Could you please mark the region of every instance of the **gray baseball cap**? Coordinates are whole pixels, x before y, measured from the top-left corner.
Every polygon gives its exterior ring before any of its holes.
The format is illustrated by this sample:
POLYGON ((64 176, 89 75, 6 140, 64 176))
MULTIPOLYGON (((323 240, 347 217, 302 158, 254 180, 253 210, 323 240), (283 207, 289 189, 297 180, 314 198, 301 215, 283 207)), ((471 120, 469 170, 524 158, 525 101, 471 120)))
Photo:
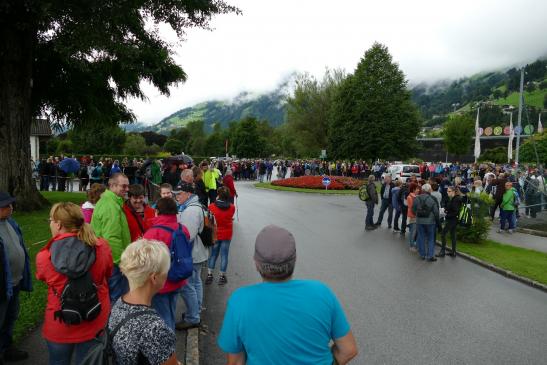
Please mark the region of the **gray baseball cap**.
POLYGON ((286 229, 273 225, 268 225, 261 230, 257 236, 255 243, 255 249, 254 258, 258 263, 279 265, 288 263, 296 259, 296 249, 294 236, 286 229))

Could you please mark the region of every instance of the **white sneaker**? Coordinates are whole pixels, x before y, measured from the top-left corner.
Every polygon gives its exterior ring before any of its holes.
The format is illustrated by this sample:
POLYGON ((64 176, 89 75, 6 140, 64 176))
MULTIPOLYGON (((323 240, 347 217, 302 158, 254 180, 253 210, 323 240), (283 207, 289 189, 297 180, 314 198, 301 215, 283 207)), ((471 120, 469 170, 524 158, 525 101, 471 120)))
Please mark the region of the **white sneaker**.
POLYGON ((514 231, 511 229, 509 229, 508 232, 510 234, 512 234, 514 231))
POLYGON ((502 233, 502 230, 501 229, 497 229, 496 233, 497 232, 498 233, 502 233))

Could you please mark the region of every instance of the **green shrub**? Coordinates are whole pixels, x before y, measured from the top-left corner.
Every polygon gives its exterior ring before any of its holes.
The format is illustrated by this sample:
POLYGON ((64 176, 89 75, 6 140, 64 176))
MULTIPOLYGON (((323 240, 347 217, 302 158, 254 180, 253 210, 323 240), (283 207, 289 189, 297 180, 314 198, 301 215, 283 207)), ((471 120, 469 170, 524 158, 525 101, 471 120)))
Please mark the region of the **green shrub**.
POLYGON ((489 216, 490 208, 494 203, 494 201, 490 195, 484 192, 480 194, 472 193, 468 193, 467 196, 471 205, 471 210, 473 218, 473 224, 469 227, 465 227, 459 226, 457 231, 458 239, 465 242, 474 243, 479 243, 487 238, 491 223, 489 216))

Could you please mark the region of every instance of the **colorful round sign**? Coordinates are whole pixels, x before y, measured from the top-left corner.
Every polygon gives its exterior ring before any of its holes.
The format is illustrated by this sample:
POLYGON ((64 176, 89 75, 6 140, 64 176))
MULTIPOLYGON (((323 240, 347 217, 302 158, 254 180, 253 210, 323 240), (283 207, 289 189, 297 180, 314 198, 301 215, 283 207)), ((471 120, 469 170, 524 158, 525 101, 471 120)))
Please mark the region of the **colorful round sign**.
POLYGON ((509 126, 505 126, 503 131, 504 135, 508 136, 511 133, 510 128, 509 126))
POLYGON ((522 132, 522 127, 518 126, 514 128, 514 131, 515 135, 523 133, 522 132))
POLYGON ((493 129, 491 127, 487 127, 484 131, 485 135, 487 136, 491 136, 493 132, 493 129))
POLYGON ((524 129, 525 134, 529 135, 533 134, 534 130, 534 127, 531 125, 527 125, 524 129))
POLYGON ((502 134, 503 130, 502 127, 498 126, 494 128, 494 135, 498 136, 502 134))
POLYGON ((479 136, 482 136, 484 133, 484 129, 483 128, 479 128, 479 136))

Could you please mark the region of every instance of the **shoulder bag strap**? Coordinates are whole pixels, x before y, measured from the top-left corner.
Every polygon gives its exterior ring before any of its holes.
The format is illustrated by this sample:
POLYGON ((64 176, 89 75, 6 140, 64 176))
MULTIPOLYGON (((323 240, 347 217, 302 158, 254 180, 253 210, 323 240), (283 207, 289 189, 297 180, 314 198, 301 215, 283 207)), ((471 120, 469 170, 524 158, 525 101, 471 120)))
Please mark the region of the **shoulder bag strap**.
POLYGON ((110 339, 113 340, 117 333, 121 328, 122 326, 132 319, 136 318, 142 315, 149 314, 153 314, 157 313, 153 310, 144 310, 146 311, 141 311, 132 313, 125 317, 113 330, 109 335, 110 339))

